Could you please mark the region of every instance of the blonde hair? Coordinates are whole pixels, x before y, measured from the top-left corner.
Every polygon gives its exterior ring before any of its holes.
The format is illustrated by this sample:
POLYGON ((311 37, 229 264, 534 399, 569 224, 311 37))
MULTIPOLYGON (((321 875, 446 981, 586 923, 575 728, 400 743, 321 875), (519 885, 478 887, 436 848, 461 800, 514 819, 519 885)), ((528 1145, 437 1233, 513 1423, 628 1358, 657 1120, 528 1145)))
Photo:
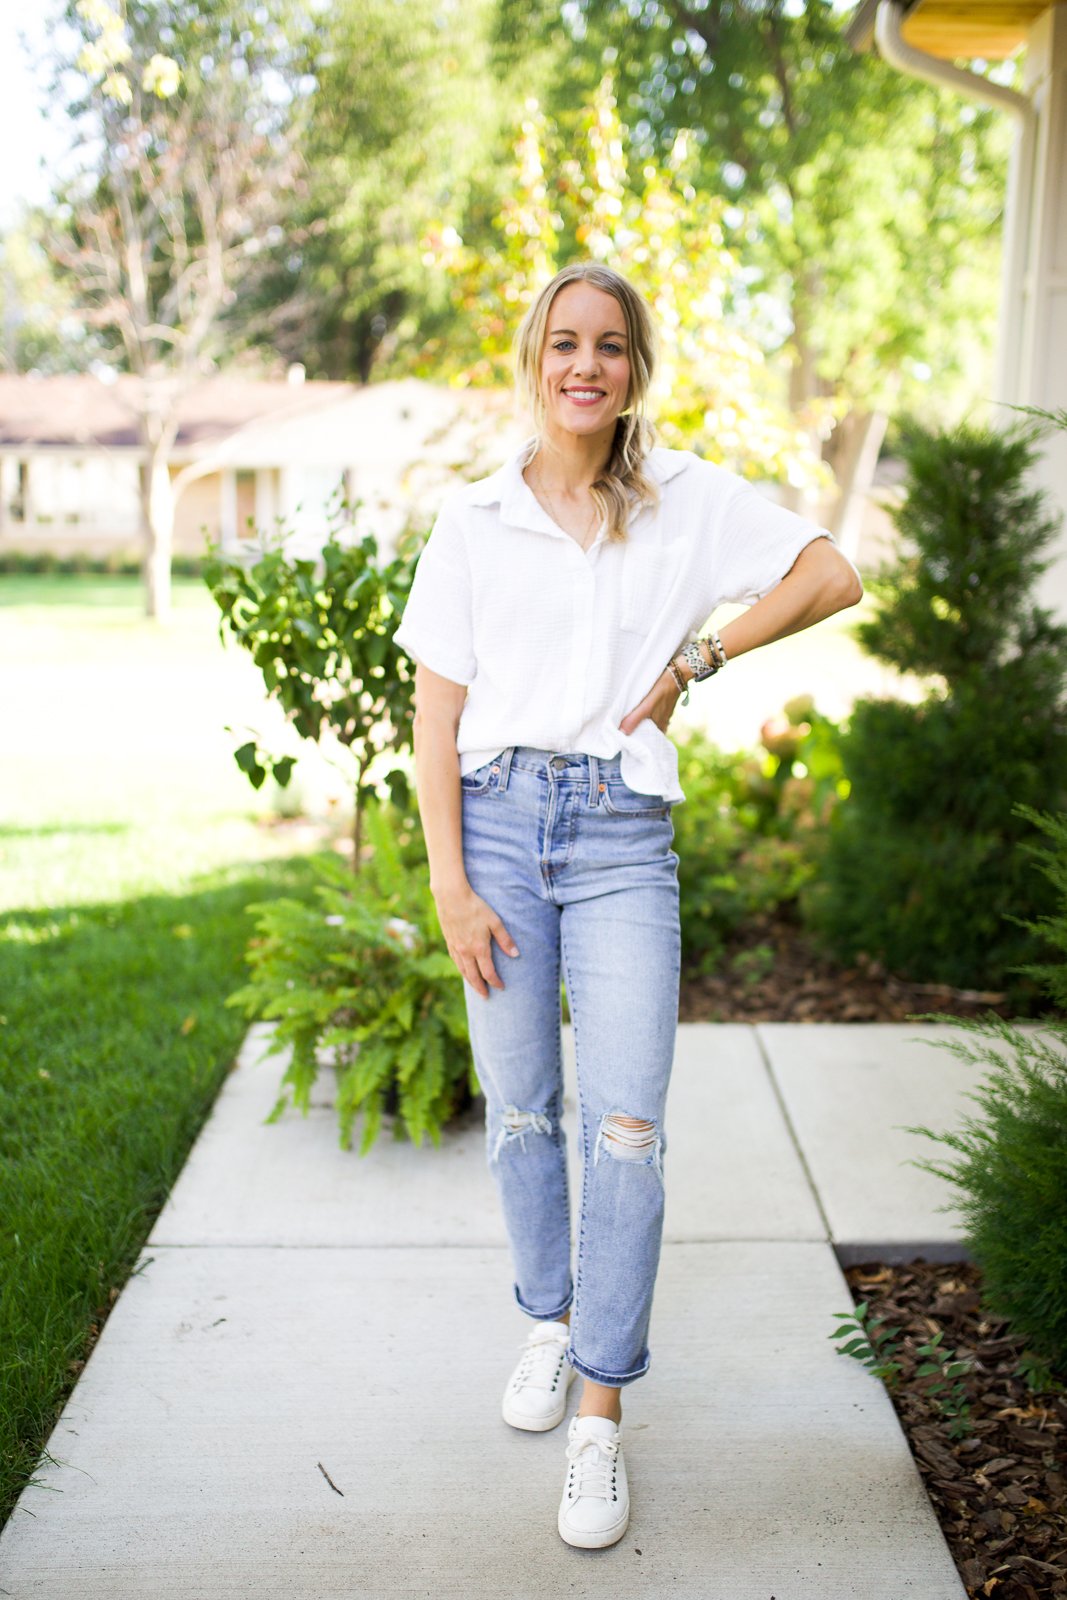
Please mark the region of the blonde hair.
POLYGON ((622 309, 628 342, 630 377, 625 407, 618 417, 611 455, 602 473, 591 486, 591 494, 600 514, 606 518, 608 539, 620 542, 626 540, 628 520, 635 504, 658 505, 659 485, 645 470, 645 458, 656 441, 654 428, 647 414, 648 397, 657 354, 657 332, 647 302, 619 272, 598 262, 576 261, 561 269, 533 300, 517 331, 513 347, 516 390, 534 418, 536 438, 521 464, 524 468, 543 445, 546 412, 541 387, 541 363, 550 309, 558 291, 571 282, 584 281, 614 297, 622 309))

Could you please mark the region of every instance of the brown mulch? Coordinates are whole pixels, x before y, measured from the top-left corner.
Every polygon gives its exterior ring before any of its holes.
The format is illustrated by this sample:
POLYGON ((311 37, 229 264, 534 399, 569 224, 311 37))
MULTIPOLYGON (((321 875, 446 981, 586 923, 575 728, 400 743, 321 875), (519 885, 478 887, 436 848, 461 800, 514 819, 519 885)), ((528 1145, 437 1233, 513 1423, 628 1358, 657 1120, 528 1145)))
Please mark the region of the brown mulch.
MULTIPOLYGON (((876 960, 863 956, 852 966, 842 966, 819 955, 802 929, 780 914, 750 926, 731 940, 712 974, 703 976, 683 967, 679 1014, 680 1021, 905 1022, 912 1013, 940 1011, 963 1017, 978 1017, 990 1011, 1004 1017, 1014 1015, 1002 993, 989 990, 955 989, 943 984, 913 982, 895 976, 876 960)), ((1048 1015, 1054 1014, 1052 1007, 1043 1003, 1036 1009, 1048 1015)))
POLYGON ((982 1306, 982 1273, 975 1263, 930 1263, 921 1258, 902 1265, 864 1263, 844 1269, 856 1304, 869 1302, 868 1323, 884 1318, 886 1327, 903 1335, 891 1352, 902 1370, 888 1390, 968 1595, 997 1600, 1056 1600, 1067 1595, 1067 1392, 1031 1390, 1016 1370, 1027 1343, 982 1306), (916 1368, 926 1360, 915 1351, 942 1329, 941 1349, 973 1364, 961 1378, 970 1427, 954 1438, 952 1421, 929 1391, 937 1376, 916 1377, 916 1368))

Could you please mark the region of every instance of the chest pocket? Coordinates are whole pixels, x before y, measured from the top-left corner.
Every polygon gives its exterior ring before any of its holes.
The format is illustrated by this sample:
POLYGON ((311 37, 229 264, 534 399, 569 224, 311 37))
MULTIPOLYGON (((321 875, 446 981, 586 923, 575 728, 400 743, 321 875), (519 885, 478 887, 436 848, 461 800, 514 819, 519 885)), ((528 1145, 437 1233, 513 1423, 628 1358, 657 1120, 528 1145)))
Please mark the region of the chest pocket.
POLYGON ((670 597, 678 581, 685 551, 682 541, 667 545, 635 545, 625 552, 621 589, 621 625, 624 630, 642 633, 648 632, 670 597))

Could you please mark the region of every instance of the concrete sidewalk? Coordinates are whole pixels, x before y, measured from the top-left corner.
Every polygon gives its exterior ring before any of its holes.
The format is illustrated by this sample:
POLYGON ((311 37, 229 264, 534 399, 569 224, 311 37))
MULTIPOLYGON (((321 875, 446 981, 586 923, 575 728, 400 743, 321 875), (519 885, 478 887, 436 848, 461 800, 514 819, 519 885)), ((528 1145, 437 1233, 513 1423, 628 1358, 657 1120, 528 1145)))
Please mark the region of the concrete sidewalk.
MULTIPOLYGON (((973 1108, 974 1069, 928 1041, 961 1031, 927 1024, 681 1024, 669 1101, 665 1239, 650 1340, 654 1365, 622 1398, 633 1516, 626 1537, 605 1552, 572 1550, 556 1534, 566 1424, 546 1435, 516 1433, 499 1419, 500 1396, 529 1323, 513 1302, 510 1263, 485 1154, 480 1104, 433 1149, 382 1138, 365 1159, 339 1148, 329 1072, 322 1075, 311 1113, 264 1126, 285 1063, 263 1055, 268 1030, 255 1026, 53 1433, 44 1463, 0 1536, 0 1594, 18 1600, 331 1600, 342 1597, 676 1597, 685 1600, 962 1600, 966 1597, 885 1389, 829 1338, 853 1303, 838 1261, 964 1257, 949 1186, 906 1161, 946 1151, 901 1126, 956 1127, 973 1108)), ((569 1155, 576 1160, 573 1034, 565 1028, 569 1155)))

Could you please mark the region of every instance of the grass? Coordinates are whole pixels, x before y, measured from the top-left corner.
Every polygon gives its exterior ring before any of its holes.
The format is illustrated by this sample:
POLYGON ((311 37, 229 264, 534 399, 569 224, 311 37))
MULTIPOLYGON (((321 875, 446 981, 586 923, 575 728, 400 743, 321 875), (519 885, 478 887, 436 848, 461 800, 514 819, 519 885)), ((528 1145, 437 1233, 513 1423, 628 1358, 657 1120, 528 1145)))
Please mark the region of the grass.
MULTIPOLYGON (((176 580, 174 622, 163 630, 143 619, 136 578, 20 575, 0 578, 0 760, 0 1217, 0 1521, 5 1520, 31 1473, 110 1304, 127 1278, 232 1063, 246 1024, 223 1000, 243 979, 250 901, 300 891, 308 878, 308 842, 296 847, 272 814, 274 795, 253 792, 231 758, 247 726, 292 749, 251 662, 219 643, 215 608, 200 580, 176 580)), ((320 800, 330 798, 331 771, 320 761, 304 781, 320 800)))

